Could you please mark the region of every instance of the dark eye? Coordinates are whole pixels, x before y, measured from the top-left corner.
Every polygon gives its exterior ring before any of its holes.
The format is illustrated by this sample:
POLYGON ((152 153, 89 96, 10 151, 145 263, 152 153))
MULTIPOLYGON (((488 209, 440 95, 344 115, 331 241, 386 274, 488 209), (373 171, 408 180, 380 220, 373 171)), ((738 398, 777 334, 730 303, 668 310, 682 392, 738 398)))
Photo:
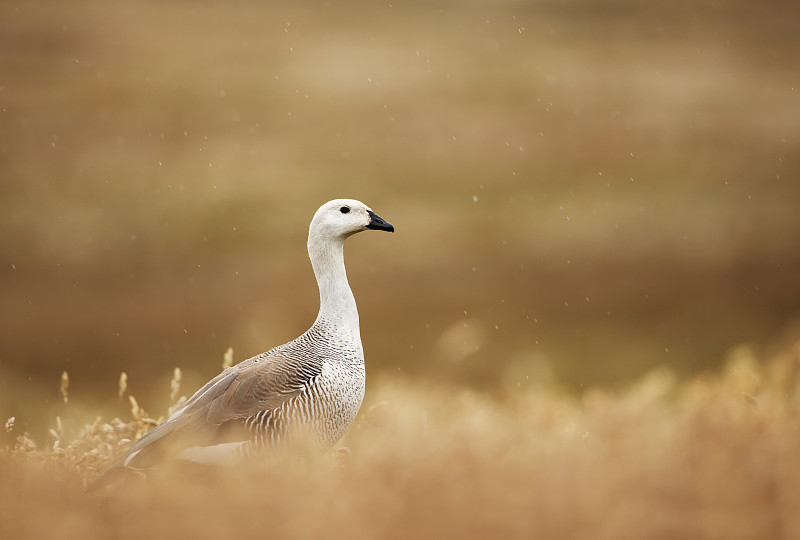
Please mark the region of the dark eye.
POLYGON ((341 213, 345 214, 349 212, 350 210, 351 209, 347 206, 342 206, 340 209, 341 213))

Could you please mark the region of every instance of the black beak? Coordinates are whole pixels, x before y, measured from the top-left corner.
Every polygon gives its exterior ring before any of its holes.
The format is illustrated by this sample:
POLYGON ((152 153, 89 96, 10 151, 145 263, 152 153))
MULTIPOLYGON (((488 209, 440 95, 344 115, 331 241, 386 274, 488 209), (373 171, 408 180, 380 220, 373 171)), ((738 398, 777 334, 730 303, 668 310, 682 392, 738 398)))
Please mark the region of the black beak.
POLYGON ((394 229, 393 225, 387 222, 370 210, 368 210, 368 214, 370 217, 370 222, 366 225, 367 229, 380 230, 391 232, 394 232, 394 229))

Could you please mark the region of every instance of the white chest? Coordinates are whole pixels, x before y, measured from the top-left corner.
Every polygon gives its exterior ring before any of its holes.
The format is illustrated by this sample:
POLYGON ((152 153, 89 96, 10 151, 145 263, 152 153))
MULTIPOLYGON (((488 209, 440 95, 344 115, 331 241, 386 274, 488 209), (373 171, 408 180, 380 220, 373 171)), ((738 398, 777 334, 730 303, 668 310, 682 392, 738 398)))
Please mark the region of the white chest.
POLYGON ((331 363, 325 362, 317 383, 319 403, 319 416, 316 421, 322 439, 327 446, 332 446, 342 437, 355 418, 360 408, 365 393, 365 369, 363 363, 331 363))

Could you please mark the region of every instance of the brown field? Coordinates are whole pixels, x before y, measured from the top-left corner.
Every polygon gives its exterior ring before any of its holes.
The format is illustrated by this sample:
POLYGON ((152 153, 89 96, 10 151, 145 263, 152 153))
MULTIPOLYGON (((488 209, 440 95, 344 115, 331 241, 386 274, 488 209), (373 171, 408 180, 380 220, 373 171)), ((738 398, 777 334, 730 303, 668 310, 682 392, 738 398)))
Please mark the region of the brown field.
POLYGON ((795 2, 579 0, 536 2, 189 2, 173 0, 132 2, 0 2, 0 423, 13 416, 15 425, 0 431, 0 537, 272 536, 333 537, 429 536, 791 538, 798 535, 798 343, 800 339, 800 9, 795 2), (359 306, 368 373, 366 409, 344 443, 351 448, 317 462, 208 473, 201 483, 166 474, 128 482, 109 494, 86 495, 81 488, 139 421, 104 423, 131 415, 115 387, 121 371, 128 373, 128 391, 149 411, 166 411, 173 368, 181 367, 185 394, 215 374, 229 346, 238 361, 299 335, 316 316, 317 296, 304 248, 308 221, 321 202, 342 196, 360 198, 397 227, 396 235, 364 234, 348 241, 347 269, 359 306), (69 403, 59 393, 59 376, 69 372, 69 403))
POLYGON ((501 401, 461 388, 424 388, 382 377, 372 393, 384 401, 369 403, 337 451, 311 462, 279 454, 272 462, 198 472, 167 469, 143 477, 127 477, 99 492, 86 493, 82 487, 125 440, 146 428, 138 413, 131 422, 87 425, 73 440, 58 426, 47 448, 40 448, 23 436, 14 450, 0 454, 0 531, 4 538, 102 539, 109 538, 484 538, 663 538, 788 539, 800 536, 800 462, 797 458, 800 436, 800 342, 762 365, 747 346, 733 350, 720 374, 680 383, 667 370, 656 370, 619 393, 592 389, 580 398, 539 385, 508 389, 501 401))

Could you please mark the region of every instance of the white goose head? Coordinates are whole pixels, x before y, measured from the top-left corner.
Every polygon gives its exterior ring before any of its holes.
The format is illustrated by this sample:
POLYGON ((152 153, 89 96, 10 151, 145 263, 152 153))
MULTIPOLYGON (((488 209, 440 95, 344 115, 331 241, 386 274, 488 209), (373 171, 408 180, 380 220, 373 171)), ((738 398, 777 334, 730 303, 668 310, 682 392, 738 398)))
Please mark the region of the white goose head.
POLYGON ((332 240, 342 240, 355 233, 370 229, 394 232, 394 227, 374 213, 370 208, 360 201, 349 199, 337 199, 328 202, 321 206, 314 215, 309 230, 309 239, 314 238, 332 240))

